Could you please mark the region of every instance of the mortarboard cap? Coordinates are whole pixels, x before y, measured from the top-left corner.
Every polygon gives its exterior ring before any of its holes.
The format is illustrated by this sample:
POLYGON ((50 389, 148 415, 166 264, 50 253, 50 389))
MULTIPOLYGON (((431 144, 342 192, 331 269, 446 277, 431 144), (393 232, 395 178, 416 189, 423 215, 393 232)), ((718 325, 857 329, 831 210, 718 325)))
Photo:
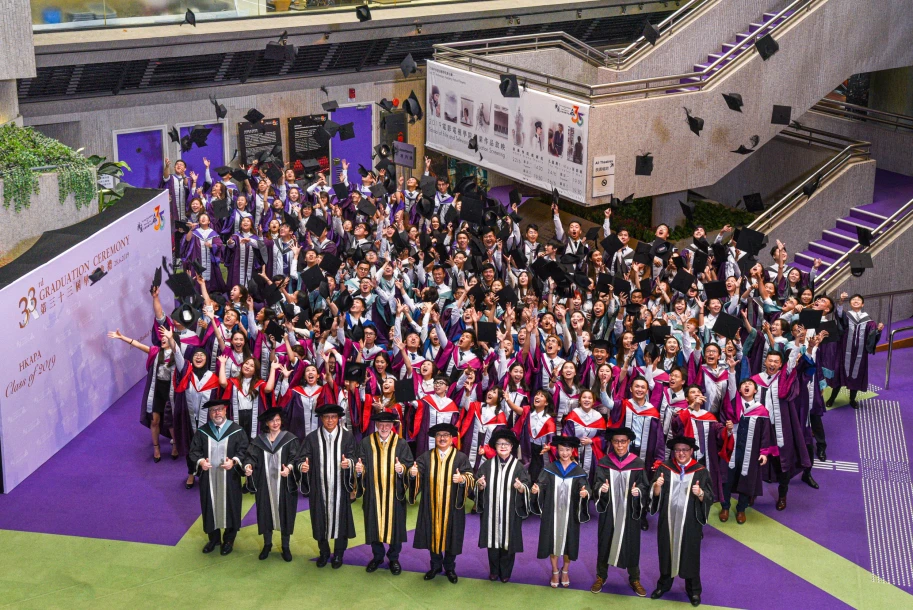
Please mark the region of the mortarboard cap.
POLYGON ((265 303, 271 307, 279 303, 282 299, 281 291, 273 284, 269 283, 264 287, 262 291, 265 303))
POLYGON ((722 95, 728 107, 733 111, 742 112, 741 108, 743 107, 744 103, 741 95, 737 93, 733 93, 727 94, 722 94, 722 95))
MULTIPOLYGON (((348 311, 351 307, 354 301, 353 297, 347 289, 344 288, 334 295, 333 301, 336 305, 339 311, 348 311)), ((363 338, 363 326, 359 323, 354 325, 349 331, 349 336, 352 340, 359 341, 363 338)))
POLYGON ((459 213, 453 205, 447 207, 447 208, 442 219, 441 219, 446 226, 456 221, 459 215, 459 213))
POLYGON ((281 342, 285 335, 285 328, 275 320, 270 320, 265 327, 264 332, 267 336, 274 339, 277 344, 281 342))
POLYGON ((765 61, 775 54, 779 50, 779 46, 770 33, 755 41, 755 47, 762 58, 765 61))
POLYGON ((645 21, 643 30, 641 35, 652 45, 656 46, 655 45, 658 40, 660 36, 660 32, 653 24, 648 21, 645 21))
POLYGON ((370 21, 372 19, 370 10, 367 4, 361 5, 356 8, 356 16, 360 22, 370 21))
POLYGON ((873 236, 872 231, 867 228, 857 225, 856 229, 858 241, 861 246, 865 248, 870 247, 872 242, 873 236))
POLYGON ((182 140, 176 127, 171 127, 171 129, 169 132, 169 137, 172 143, 178 143, 182 140))
POLYGON ((400 68, 405 78, 417 71, 417 65, 413 58, 411 52, 403 60, 400 65, 400 68))
MULTIPOLYGON (((372 197, 376 198, 380 198, 384 197, 387 193, 386 187, 382 184, 373 184, 369 189, 372 197)), ((371 204, 376 211, 376 206, 370 202, 364 199, 363 198, 359 205, 358 209, 361 210, 362 208, 361 204, 366 203, 371 204)), ((373 218, 373 213, 367 215, 373 218)), ((363 209, 368 210, 367 206, 363 209)))
POLYGON ((816 330, 816 334, 819 334, 823 332, 827 332, 827 337, 821 342, 824 344, 833 343, 839 341, 843 334, 839 326, 836 321, 822 321, 816 330))
POLYGON ((229 177, 232 173, 232 169, 227 166, 218 166, 214 171, 218 176, 223 177, 228 175, 229 177))
POLYGON ((181 151, 185 153, 190 151, 193 145, 193 141, 191 140, 189 135, 184 135, 180 140, 181 151))
MULTIPOLYGON (((375 214, 377 210, 376 205, 367 199, 363 198, 359 202, 356 208, 358 212, 371 219, 375 214)), ((372 191, 372 195, 376 197, 383 196, 383 192, 379 195, 375 194, 374 190, 378 185, 371 186, 372 191)), ((382 184, 379 188, 383 189, 382 184)))
POLYGON ((341 266, 342 262, 337 256, 329 252, 324 252, 318 266, 326 272, 328 276, 335 276, 341 266))
POLYGON ((190 141, 200 147, 206 146, 207 137, 213 129, 200 126, 194 126, 189 135, 190 141))
POLYGON ((666 337, 672 335, 670 326, 666 324, 654 325, 650 327, 650 331, 652 342, 659 345, 664 344, 666 337))
POLYGON ((166 285, 171 289, 176 298, 181 299, 195 296, 196 293, 194 289, 193 281, 187 273, 177 273, 170 275, 166 281, 166 285))
POLYGON ((790 106, 778 105, 773 105, 771 124, 787 125, 790 124, 792 108, 790 106))
POLYGON ((265 173, 267 177, 272 183, 277 184, 282 177, 282 172, 280 168, 275 166, 276 165, 272 165, 267 168, 265 173))
POLYGON ((708 255, 705 251, 697 250, 693 252, 692 269, 693 274, 699 275, 705 271, 708 261, 708 255))
POLYGON ((324 218, 313 213, 308 219, 306 225, 306 230, 318 237, 328 228, 328 224, 324 218))
POLYGON ((597 276, 595 286, 596 291, 603 293, 608 293, 610 288, 612 287, 612 276, 608 274, 604 273, 599 273, 597 276))
POLYGON ((223 219, 229 217, 231 214, 230 206, 227 199, 217 199, 211 201, 210 205, 214 216, 219 219, 223 219))
POLYGON ((745 227, 740 230, 736 240, 738 249, 752 256, 757 256, 763 248, 767 241, 766 235, 758 231, 745 227))
POLYGON ((737 261, 737 265, 739 268, 742 276, 747 277, 750 275, 750 272, 753 267, 758 264, 758 260, 755 255, 746 254, 737 261))
POLYGON ((403 106, 406 112, 415 119, 421 119, 423 115, 421 106, 415 93, 412 90, 409 97, 404 101, 403 106))
POLYGON ((478 340, 487 343, 490 347, 495 345, 497 342, 497 324, 490 322, 480 322, 477 323, 478 333, 478 340))
POLYGON ((339 129, 340 139, 343 140, 347 140, 355 138, 354 122, 349 122, 341 125, 339 129))
POLYGON ((383 98, 376 104, 384 110, 388 112, 392 112, 394 107, 393 103, 385 98, 383 98))
POLYGON ((520 92, 516 74, 501 74, 500 77, 499 89, 503 97, 508 98, 520 98, 520 92))
MULTIPOLYGON (((347 362, 345 365, 344 381, 356 382, 360 384, 365 381, 366 365, 362 362, 347 362)), ((412 379, 408 379, 409 383, 413 383, 412 379)))
POLYGON ((304 271, 301 275, 301 279, 309 291, 316 290, 325 279, 324 275, 318 266, 313 266, 304 271))
POLYGON ((819 173, 813 181, 809 182, 802 187, 803 194, 807 197, 810 198, 812 194, 816 191, 820 183, 822 177, 819 173))
POLYGON ((189 329, 194 329, 196 326, 200 316, 200 311, 188 304, 181 304, 172 312, 170 317, 174 321, 189 329))
POLYGON ((690 131, 692 131, 695 135, 699 136, 704 127, 704 119, 695 116, 690 113, 689 109, 685 108, 686 116, 690 131))
POLYGON ((821 310, 806 308, 799 313, 799 322, 807 329, 817 329, 821 323, 823 314, 821 310))
POLYGON ((653 169, 653 158, 649 152, 645 154, 636 156, 635 175, 651 176, 653 169))
POLYGON ((670 284, 671 287, 683 294, 687 294, 689 290, 695 282, 695 277, 689 273, 683 271, 680 266, 670 284))
POLYGON ((728 297, 728 293, 725 282, 721 280, 717 281, 707 282, 702 285, 708 299, 717 299, 724 300, 728 297))
POLYGON ((510 286, 505 286, 503 289, 497 292, 498 302, 502 307, 506 306, 508 303, 516 307, 519 302, 519 298, 514 289, 510 286))
POLYGON ((403 404, 417 400, 417 397, 415 389, 415 383, 411 377, 400 380, 396 380, 394 386, 394 396, 397 403, 403 404))
POLYGON ((245 170, 241 169, 237 169, 235 170, 231 170, 230 174, 232 178, 239 182, 243 182, 248 180, 248 176, 245 170))
POLYGON ((630 294, 632 290, 630 282, 624 277, 616 275, 612 280, 612 284, 615 295, 630 294))
POLYGON ((154 287, 160 287, 162 282, 162 267, 157 267, 155 271, 151 286, 154 287))
POLYGON ((598 241, 599 233, 602 228, 597 226, 591 228, 586 231, 585 240, 598 241))
POLYGON ((848 259, 852 275, 858 277, 862 275, 865 269, 874 268, 872 257, 870 253, 859 253, 857 252, 848 254, 848 259))
POLYGON ((460 219, 476 224, 481 224, 484 219, 484 206, 483 201, 473 196, 464 195, 462 202, 460 213, 460 219))
POLYGON ((600 245, 604 248, 607 257, 612 258, 617 251, 621 250, 624 246, 615 233, 613 233, 603 239, 600 245))
POLYGON ((764 208, 763 200, 760 193, 751 193, 753 194, 744 195, 742 199, 748 212, 761 212, 764 208))
POLYGON ((752 149, 748 148, 741 144, 740 144, 738 148, 735 150, 731 151, 731 152, 742 155, 746 155, 752 153, 753 151, 752 149))
POLYGON ((196 19, 195 14, 192 10, 188 8, 185 13, 185 18, 183 23, 181 24, 186 23, 196 28, 196 19))
POLYGON ((244 119, 251 124, 254 125, 258 124, 266 116, 254 108, 252 108, 244 115, 244 119))
POLYGON ((323 103, 322 102, 322 107, 325 112, 331 112, 339 109, 339 103, 335 100, 329 100, 323 103))
POLYGON ((346 184, 342 182, 332 184, 332 189, 337 199, 341 202, 348 198, 349 190, 346 184))
POLYGON ((731 315, 724 312, 720 312, 712 328, 713 332, 729 339, 734 339, 738 332, 741 325, 740 320, 734 316, 731 315))

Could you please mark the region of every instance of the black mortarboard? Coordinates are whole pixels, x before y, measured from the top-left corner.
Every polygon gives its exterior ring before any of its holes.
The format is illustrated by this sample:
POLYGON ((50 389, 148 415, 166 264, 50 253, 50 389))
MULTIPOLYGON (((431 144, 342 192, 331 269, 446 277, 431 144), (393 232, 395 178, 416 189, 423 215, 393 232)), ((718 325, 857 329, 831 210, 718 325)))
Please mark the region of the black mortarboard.
POLYGON ((638 344, 643 342, 650 338, 650 330, 645 328, 641 328, 634 331, 633 343, 638 344))
MULTIPOLYGON (((369 191, 371 192, 371 196, 375 198, 375 199, 382 198, 387 194, 387 189, 382 183, 378 183, 369 187, 369 191)), ((363 202, 372 203, 363 198, 360 204, 363 202)), ((369 215, 373 218, 373 213, 369 215)), ((361 207, 359 204, 359 210, 361 207)), ((375 204, 371 204, 372 206, 375 204)))
POLYGON ((185 14, 185 21, 181 24, 186 23, 196 27, 196 21, 195 14, 192 10, 188 8, 185 14))
POLYGON ((501 74, 500 77, 499 89, 503 97, 508 98, 520 98, 520 92, 516 74, 501 74))
POLYGON ((604 273, 599 273, 597 276, 595 286, 596 291, 603 293, 608 293, 609 289, 612 285, 612 276, 608 274, 604 273))
POLYGON ((613 233, 603 239, 600 245, 604 248, 607 257, 609 258, 613 257, 615 253, 623 248, 624 246, 615 233, 613 233))
POLYGON ((403 60, 400 65, 400 68, 405 78, 417 71, 417 65, 413 58, 411 52, 403 60))
POLYGON ((176 127, 171 127, 171 129, 169 132, 169 137, 172 143, 178 143, 182 140, 176 127))
POLYGON ((328 224, 324 218, 313 213, 308 219, 306 225, 306 229, 318 237, 328 228, 328 224))
POLYGON ((213 170, 219 177, 223 177, 227 175, 232 175, 232 169, 227 166, 219 166, 213 170))
POLYGON ((631 285, 629 281, 624 277, 615 275, 612 280, 612 284, 615 295, 627 294, 631 294, 631 285))
POLYGON ((169 276, 165 283, 172 291, 176 298, 181 299, 195 296, 195 293, 193 281, 187 273, 176 273, 169 276))
POLYGON ((327 146, 330 142, 332 138, 332 134, 331 134, 326 130, 325 126, 319 126, 314 132, 314 139, 322 146, 327 146))
POLYGON ((745 227, 740 230, 736 240, 738 249, 752 256, 757 256, 763 248, 767 240, 766 235, 758 231, 745 227))
POLYGON ((275 165, 271 165, 271 166, 267 168, 265 173, 267 177, 273 184, 277 184, 282 177, 283 174, 281 169, 275 165))
POLYGON ((649 152, 645 154, 636 156, 635 174, 638 175, 651 176, 653 169, 653 158, 649 152))
POLYGON ((487 343, 490 347, 495 345, 497 342, 497 324, 490 322, 480 322, 477 323, 478 333, 478 340, 487 343))
POLYGON ((741 108, 744 104, 741 94, 736 93, 725 94, 724 92, 723 97, 728 107, 733 111, 742 112, 741 108))
POLYGON ((585 237, 586 240, 597 241, 599 237, 599 233, 602 228, 597 226, 591 228, 587 230, 585 237))
POLYGON ((685 107, 687 121, 690 129, 695 135, 699 136, 704 127, 704 119, 695 116, 691 114, 689 109, 685 107))
POLYGON ((695 202, 689 201, 684 201, 679 200, 680 207, 684 216, 685 216, 688 221, 693 221, 695 205, 695 202))
MULTIPOLYGON (((359 202, 356 208, 358 212, 369 218, 371 218, 375 215, 377 208, 372 202, 367 199, 363 198, 359 202)), ((372 194, 376 197, 379 195, 375 195, 373 191, 374 187, 370 187, 372 188, 372 194)), ((381 188, 383 188, 381 184, 381 188)))
MULTIPOLYGON (((472 300, 477 310, 482 308, 484 299, 488 291, 487 291, 482 283, 477 283, 469 290, 467 294, 472 300)), ((470 262, 473 261, 473 267, 475 267, 475 263, 472 259, 468 259, 465 267, 470 267, 470 262)), ((478 269, 473 269, 473 271, 478 271, 478 269)))
POLYGON ((666 262, 671 255, 672 255, 673 247, 671 243, 660 238, 657 238, 652 243, 649 251, 652 256, 663 258, 666 262))
POLYGON ((724 312, 720 312, 712 328, 713 332, 729 339, 734 339, 738 333, 741 323, 738 318, 724 312))
MULTIPOLYGON (((344 380, 349 381, 356 382, 360 384, 365 381, 366 365, 362 362, 347 362, 345 365, 344 380)), ((414 383, 410 377, 409 383, 414 383)))
MULTIPOLYGON (((439 423, 431 427, 428 430, 429 437, 435 437, 437 433, 442 433, 446 432, 452 436, 457 436, 459 433, 459 429, 455 425, 448 423, 439 423)), ((456 372, 461 373, 462 371, 456 368, 456 372)))
POLYGON ((393 103, 385 98, 382 98, 377 104, 384 110, 388 112, 392 112, 394 107, 393 103))
POLYGON ((348 186, 342 182, 332 184, 332 189, 337 198, 340 202, 346 200, 348 196, 349 192, 348 186))
POLYGON ((173 310, 170 317, 174 321, 189 329, 194 329, 196 326, 200 316, 200 311, 188 304, 182 304, 173 310))
POLYGON ((297 215, 287 212, 283 211, 283 222, 288 225, 291 231, 297 233, 300 228, 301 221, 297 215))
POLYGON ((448 206, 446 210, 442 219, 441 219, 446 226, 456 221, 459 215, 459 213, 454 206, 448 206))
POLYGON ((216 218, 221 219, 228 218, 231 214, 231 209, 227 199, 215 199, 210 202, 213 214, 216 218))
POLYGON ((728 293, 725 281, 717 281, 707 282, 702 285, 708 299, 717 299, 724 300, 728 297, 728 293))
POLYGON ((758 263, 758 259, 754 256, 750 254, 746 254, 737 261, 737 265, 743 277, 748 277, 752 268, 758 263))
POLYGON ((184 135, 180 140, 181 149, 184 153, 188 152, 192 149, 193 143, 189 135, 184 135))
POLYGON ((301 275, 301 278, 307 289, 310 291, 316 290, 325 279, 324 274, 318 266, 313 266, 304 271, 301 275))
POLYGON ((330 100, 322 103, 322 107, 325 112, 331 112, 339 109, 339 103, 335 100, 330 100))
POLYGON ((751 193, 753 194, 744 195, 742 199, 748 212, 760 212, 764 210, 764 205, 762 197, 760 193, 751 193))
POLYGON ((464 195, 461 206, 460 215, 461 220, 464 220, 476 224, 481 224, 484 219, 484 205, 482 200, 472 196, 464 195))
POLYGON ((686 445, 693 450, 697 450, 697 444, 694 438, 682 435, 678 435, 668 440, 666 443, 668 449, 673 450, 676 445, 686 445))
POLYGON ((498 302, 503 308, 508 303, 516 307, 519 301, 519 299, 514 289, 510 286, 505 286, 504 288, 496 293, 498 298, 498 302))
POLYGON ((339 132, 340 128, 339 124, 331 120, 327 119, 323 124, 322 129, 332 138, 339 132))
POLYGON ((699 250, 693 251, 692 272, 697 276, 704 272, 707 266, 708 260, 708 255, 706 252, 699 250))
POLYGON ((248 176, 246 171, 242 169, 237 169, 230 172, 231 177, 237 181, 242 183, 248 179, 248 176))
POLYGON ((395 165, 390 159, 386 158, 380 158, 375 165, 375 169, 379 170, 383 170, 389 173, 395 172, 395 165))
POLYGON ((417 397, 415 389, 415 383, 410 375, 408 378, 400 380, 396 380, 394 386, 394 397, 397 403, 404 404, 417 400, 417 397))
MULTIPOLYGON (((396 413, 388 411, 373 412, 369 420, 376 423, 381 422, 395 423, 400 421, 396 413)), ((404 380, 410 383, 413 383, 411 379, 404 380)), ((414 384, 413 387, 414 390, 414 384)))
POLYGON ((790 124, 792 108, 790 106, 778 105, 774 105, 773 108, 771 122, 773 124, 786 125, 790 124))
POLYGON ((264 301, 268 306, 273 306, 279 303, 282 299, 282 294, 278 287, 274 284, 268 283, 262 290, 264 301))
POLYGON ((648 21, 645 21, 643 30, 641 35, 652 45, 656 46, 655 45, 658 40, 660 36, 660 32, 653 24, 648 21))
POLYGON ((254 125, 258 124, 266 116, 254 108, 252 108, 244 115, 244 119, 251 124, 254 125))
POLYGON ((278 344, 282 341, 285 335, 285 328, 275 320, 270 320, 265 327, 264 332, 267 336, 274 339, 278 344))
POLYGON ((391 240, 394 247, 398 250, 404 250, 409 248, 409 234, 404 231, 398 231, 393 233, 391 240))
POLYGON ((857 225, 856 229, 858 241, 861 246, 866 248, 871 246, 872 241, 873 237, 871 230, 861 226, 857 225))
POLYGON ((748 148, 743 145, 740 144, 738 148, 735 150, 731 151, 731 152, 742 155, 746 155, 752 153, 753 151, 754 150, 748 148))
POLYGON ((671 330, 670 326, 666 324, 654 325, 649 328, 651 336, 652 342, 658 345, 662 345, 664 343, 667 336, 671 335, 671 330))
POLYGON ((210 96, 210 100, 213 105, 215 109, 216 115, 218 120, 224 119, 227 115, 227 110, 225 106, 219 102, 214 96, 210 96))
POLYGON ((194 126, 189 135, 190 140, 199 147, 204 147, 206 143, 209 134, 211 133, 212 129, 201 126, 194 126))
POLYGON ((341 266, 342 262, 337 256, 329 252, 322 253, 321 261, 318 266, 325 271, 328 276, 335 276, 341 266))
POLYGON ((848 254, 848 259, 852 275, 858 277, 862 275, 865 269, 874 268, 871 253, 861 253, 855 252, 848 254))
POLYGON ((340 126, 339 132, 341 140, 347 140, 355 138, 354 122, 349 122, 340 126))
POLYGON ((695 277, 679 268, 674 277, 670 283, 670 287, 684 294, 687 294, 689 289, 691 288, 695 281, 695 277))
POLYGON ((817 329, 821 322, 823 314, 822 310, 818 310, 807 308, 800 311, 798 320, 805 329, 817 329))
POLYGON ((422 108, 414 91, 411 91, 409 96, 403 103, 404 110, 415 119, 421 119, 423 115, 422 108))
POLYGON ((707 254, 710 247, 709 243, 705 237, 699 238, 692 238, 692 242, 697 250, 707 254))
POLYGON ((819 334, 823 332, 828 332, 827 336, 822 342, 822 344, 832 343, 840 340, 843 334, 839 326, 836 321, 822 321, 816 330, 816 334, 819 334))
POLYGON ((424 197, 431 199, 435 198, 436 186, 436 179, 432 176, 425 176, 423 175, 420 180, 420 188, 424 197))
POLYGON ((368 169, 366 169, 362 164, 358 164, 358 174, 363 178, 367 177, 370 173, 368 169))
POLYGON ((802 188, 803 193, 805 196, 810 198, 812 194, 816 191, 819 185, 822 176, 819 173, 814 180, 804 185, 802 188))
POLYGON ((779 50, 779 46, 770 33, 755 41, 755 47, 762 58, 765 61, 775 54, 779 50))
POLYGON ((160 287, 162 282, 162 267, 157 267, 155 271, 151 286, 154 287, 160 287))
POLYGON ((650 254, 645 252, 637 251, 633 257, 633 262, 645 265, 652 265, 653 259, 650 254))
POLYGON ((295 304, 291 303, 292 302, 283 301, 280 306, 282 310, 284 317, 286 321, 291 322, 296 316, 295 308, 295 304))
POLYGON ((107 274, 101 267, 97 267, 89 276, 91 284, 89 285, 93 285, 102 279, 107 274))
POLYGON ((356 8, 356 16, 360 22, 370 21, 372 19, 370 10, 367 4, 361 5, 356 8))

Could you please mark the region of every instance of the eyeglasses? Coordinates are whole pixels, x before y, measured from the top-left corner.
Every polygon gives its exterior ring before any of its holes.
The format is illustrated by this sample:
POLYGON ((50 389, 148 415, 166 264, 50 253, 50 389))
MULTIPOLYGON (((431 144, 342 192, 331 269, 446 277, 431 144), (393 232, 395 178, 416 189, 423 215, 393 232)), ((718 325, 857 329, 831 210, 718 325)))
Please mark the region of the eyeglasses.
POLYGON ((684 454, 689 453, 693 450, 690 448, 686 448, 688 449, 674 449, 673 452, 679 454, 684 454))
POLYGON ((500 449, 504 448, 512 448, 512 444, 508 443, 497 443, 495 447, 500 449))
POLYGON ((614 445, 625 445, 629 443, 631 441, 627 438, 623 439, 617 439, 619 440, 614 439, 610 442, 614 445))

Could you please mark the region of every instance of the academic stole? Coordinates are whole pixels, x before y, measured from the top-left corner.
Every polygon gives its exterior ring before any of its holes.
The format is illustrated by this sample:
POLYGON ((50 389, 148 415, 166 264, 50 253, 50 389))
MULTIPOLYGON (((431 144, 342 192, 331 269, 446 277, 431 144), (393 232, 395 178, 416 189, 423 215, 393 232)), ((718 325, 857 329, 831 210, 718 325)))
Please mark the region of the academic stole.
POLYGON ((430 465, 429 481, 430 485, 430 506, 432 521, 432 537, 431 552, 438 554, 443 553, 446 546, 447 534, 450 517, 452 482, 452 467, 457 450, 451 447, 446 457, 442 459, 439 452, 435 447, 431 451, 432 455, 430 465))
POLYGON ((394 525, 394 501, 396 481, 395 464, 396 450, 399 438, 396 434, 392 434, 389 441, 385 444, 381 443, 378 434, 371 434, 371 446, 373 461, 373 473, 374 499, 379 541, 389 544, 393 543, 394 525))

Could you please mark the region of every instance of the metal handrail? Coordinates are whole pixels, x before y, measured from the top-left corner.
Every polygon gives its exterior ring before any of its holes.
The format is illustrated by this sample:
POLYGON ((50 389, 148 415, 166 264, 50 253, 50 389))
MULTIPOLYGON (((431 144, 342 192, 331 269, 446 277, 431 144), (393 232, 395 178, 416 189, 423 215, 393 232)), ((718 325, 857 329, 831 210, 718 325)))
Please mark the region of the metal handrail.
MULTIPOLYGON (((578 96, 585 95, 591 103, 612 101, 618 98, 632 96, 648 96, 653 93, 669 93, 671 89, 680 89, 685 86, 702 89, 713 83, 734 67, 745 61, 751 54, 742 52, 752 45, 760 37, 780 31, 791 25, 814 5, 825 0, 794 0, 759 29, 751 33, 743 40, 702 70, 668 76, 637 79, 596 85, 583 84, 533 70, 513 66, 483 57, 489 52, 496 51, 501 52, 504 48, 492 47, 485 41, 476 41, 475 45, 484 45, 469 51, 459 50, 457 46, 471 46, 465 43, 456 45, 450 43, 434 45, 434 59, 441 61, 446 61, 469 70, 498 75, 502 73, 525 73, 526 84, 541 87, 547 90, 578 96), (698 78, 693 82, 683 85, 680 81, 686 78, 698 78), (738 57, 733 57, 738 52, 738 57)), ((509 37, 516 42, 510 50, 536 50, 538 36, 562 36, 577 43, 584 44, 564 34, 559 32, 540 35, 509 37), (528 42, 519 42, 525 38, 528 42)))
POLYGON ((775 203, 766 209, 749 224, 749 228, 760 231, 765 232, 778 220, 792 212, 803 201, 808 199, 803 192, 803 188, 817 180, 824 181, 837 173, 854 160, 870 158, 872 145, 868 142, 850 139, 840 135, 805 127, 794 122, 795 126, 811 135, 804 136, 793 128, 784 130, 778 135, 802 141, 836 148, 840 144, 819 138, 812 137, 811 134, 823 136, 839 141, 850 143, 839 149, 835 155, 813 171, 807 178, 797 185, 775 203))
POLYGON ((895 131, 901 129, 913 131, 913 117, 879 110, 826 98, 818 102, 811 110, 819 113, 861 121, 876 123, 893 127, 895 131))
POLYGON ((885 390, 889 389, 890 376, 894 342, 894 335, 898 332, 909 330, 913 330, 913 325, 890 330, 889 334, 888 353, 886 364, 885 390))
MULTIPOLYGON (((715 4, 721 0, 689 0, 686 4, 655 25, 661 36, 666 36, 684 22, 686 18, 690 17, 699 9, 711 4, 715 4)), ((641 36, 625 47, 617 51, 610 50, 605 53, 613 60, 613 66, 607 66, 616 70, 620 70, 647 49, 652 48, 645 37, 641 36)))

